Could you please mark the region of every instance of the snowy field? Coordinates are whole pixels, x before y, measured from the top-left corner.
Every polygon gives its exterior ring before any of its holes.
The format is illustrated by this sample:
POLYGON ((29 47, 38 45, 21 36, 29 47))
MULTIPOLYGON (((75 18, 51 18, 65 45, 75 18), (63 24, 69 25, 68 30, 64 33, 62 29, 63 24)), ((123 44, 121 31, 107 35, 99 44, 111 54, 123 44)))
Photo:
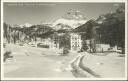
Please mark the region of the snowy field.
MULTIPOLYGON (((73 75, 69 66, 71 61, 80 53, 72 52, 70 53, 66 56, 60 56, 58 55, 62 53, 62 50, 52 49, 39 48, 27 46, 20 46, 11 44, 6 46, 5 51, 11 51, 14 57, 13 60, 7 60, 4 64, 4 77, 9 78, 75 78, 73 75)), ((89 67, 90 69, 94 71, 102 77, 105 78, 124 78, 125 70, 125 57, 119 57, 119 54, 115 53, 110 53, 104 56, 101 56, 93 54, 86 54, 85 52, 85 56, 83 61, 85 66, 89 67)))

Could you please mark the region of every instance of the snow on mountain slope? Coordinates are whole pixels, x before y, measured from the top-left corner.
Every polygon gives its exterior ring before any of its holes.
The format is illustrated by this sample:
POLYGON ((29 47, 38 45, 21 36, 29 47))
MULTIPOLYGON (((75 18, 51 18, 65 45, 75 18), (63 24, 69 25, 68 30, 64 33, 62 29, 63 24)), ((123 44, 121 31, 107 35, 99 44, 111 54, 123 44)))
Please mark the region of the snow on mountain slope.
POLYGON ((29 27, 33 25, 32 24, 26 23, 25 24, 21 24, 20 26, 21 28, 25 27, 29 27))
POLYGON ((70 28, 75 29, 76 27, 80 26, 80 25, 85 24, 87 20, 85 19, 85 16, 79 12, 77 11, 68 12, 64 16, 56 20, 55 22, 53 22, 52 27, 53 27, 53 29, 59 30, 60 28, 64 28, 65 25, 65 28, 71 29, 70 28), (58 24, 61 24, 61 25, 58 25, 58 24), (62 25, 63 27, 60 27, 62 25), (70 28, 68 28, 68 27, 70 27, 70 28), (67 27, 67 26, 69 26, 67 27))
POLYGON ((87 22, 85 21, 87 20, 82 20, 70 19, 65 19, 64 18, 56 20, 53 24, 53 27, 57 28, 59 26, 56 26, 60 23, 65 24, 63 25, 67 25, 74 29, 75 28, 87 22))

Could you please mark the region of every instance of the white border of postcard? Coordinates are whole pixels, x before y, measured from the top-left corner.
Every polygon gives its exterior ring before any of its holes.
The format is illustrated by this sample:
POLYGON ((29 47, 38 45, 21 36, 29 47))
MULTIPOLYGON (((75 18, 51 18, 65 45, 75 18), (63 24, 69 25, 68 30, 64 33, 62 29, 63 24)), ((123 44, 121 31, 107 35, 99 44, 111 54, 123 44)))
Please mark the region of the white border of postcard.
POLYGON ((128 24, 127 19, 127 13, 128 13, 127 9, 128 5, 127 0, 2 0, 1 3, 1 80, 127 80, 127 76, 128 78, 127 73, 127 56, 128 58, 127 51, 127 27, 128 26, 127 22, 128 24), (125 48, 126 46, 125 50, 126 48, 125 53, 126 53, 125 60, 125 78, 5 78, 3 75, 3 65, 2 67, 3 63, 3 59, 2 61, 3 57, 2 58, 3 54, 2 56, 3 52, 3 43, 2 45, 3 41, 3 3, 6 2, 86 2, 97 3, 95 2, 105 3, 118 2, 116 3, 120 2, 118 3, 123 2, 125 3, 125 48))

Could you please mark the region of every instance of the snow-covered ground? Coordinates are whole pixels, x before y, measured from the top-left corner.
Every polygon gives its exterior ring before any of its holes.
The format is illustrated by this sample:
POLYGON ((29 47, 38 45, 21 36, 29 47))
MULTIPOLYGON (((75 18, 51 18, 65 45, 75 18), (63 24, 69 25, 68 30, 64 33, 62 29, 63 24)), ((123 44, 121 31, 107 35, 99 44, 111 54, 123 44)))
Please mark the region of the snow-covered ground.
MULTIPOLYGON (((6 61, 4 64, 4 76, 7 78, 40 78, 74 78, 74 77, 71 72, 69 67, 70 63, 79 53, 73 52, 72 52, 66 56, 57 56, 62 53, 62 50, 52 49, 39 48, 27 46, 21 46, 10 44, 9 46, 8 44, 4 50, 8 50, 12 51, 12 53, 14 57, 12 61, 6 61)), ((102 77, 107 78, 120 77, 124 77, 124 73, 125 71, 124 67, 125 67, 124 57, 118 57, 116 53, 112 53, 105 56, 99 56, 85 53, 85 56, 83 61, 85 65, 86 66, 87 66, 98 74, 102 77)))
POLYGON ((66 77, 64 78, 71 77, 69 78, 74 77, 68 68, 69 68, 69 62, 74 58, 73 55, 63 56, 58 56, 58 53, 61 53, 61 50, 53 49, 38 48, 34 47, 23 46, 11 45, 7 45, 6 49, 4 50, 11 50, 13 54, 15 61, 7 62, 4 64, 4 76, 6 77, 19 78, 17 77, 21 78, 24 77, 22 78, 37 77, 43 78, 54 77, 59 78, 64 77, 62 78, 66 77))
POLYGON ((91 54, 86 54, 83 61, 85 66, 89 67, 89 68, 101 76, 101 77, 106 78, 125 78, 125 57, 118 57, 121 55, 115 52, 112 53, 104 54, 106 56, 100 56, 93 54, 95 55, 91 54))

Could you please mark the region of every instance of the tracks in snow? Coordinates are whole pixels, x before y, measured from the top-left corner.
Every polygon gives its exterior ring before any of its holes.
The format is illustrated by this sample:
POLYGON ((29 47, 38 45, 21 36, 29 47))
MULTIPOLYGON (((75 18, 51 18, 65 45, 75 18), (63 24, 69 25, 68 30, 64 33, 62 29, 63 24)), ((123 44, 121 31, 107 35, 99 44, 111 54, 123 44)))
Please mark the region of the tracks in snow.
POLYGON ((71 71, 74 76, 79 78, 83 78, 88 77, 86 78, 91 77, 100 78, 101 76, 96 73, 92 70, 83 64, 83 59, 85 56, 85 54, 81 54, 79 55, 70 63, 72 70, 71 71))

